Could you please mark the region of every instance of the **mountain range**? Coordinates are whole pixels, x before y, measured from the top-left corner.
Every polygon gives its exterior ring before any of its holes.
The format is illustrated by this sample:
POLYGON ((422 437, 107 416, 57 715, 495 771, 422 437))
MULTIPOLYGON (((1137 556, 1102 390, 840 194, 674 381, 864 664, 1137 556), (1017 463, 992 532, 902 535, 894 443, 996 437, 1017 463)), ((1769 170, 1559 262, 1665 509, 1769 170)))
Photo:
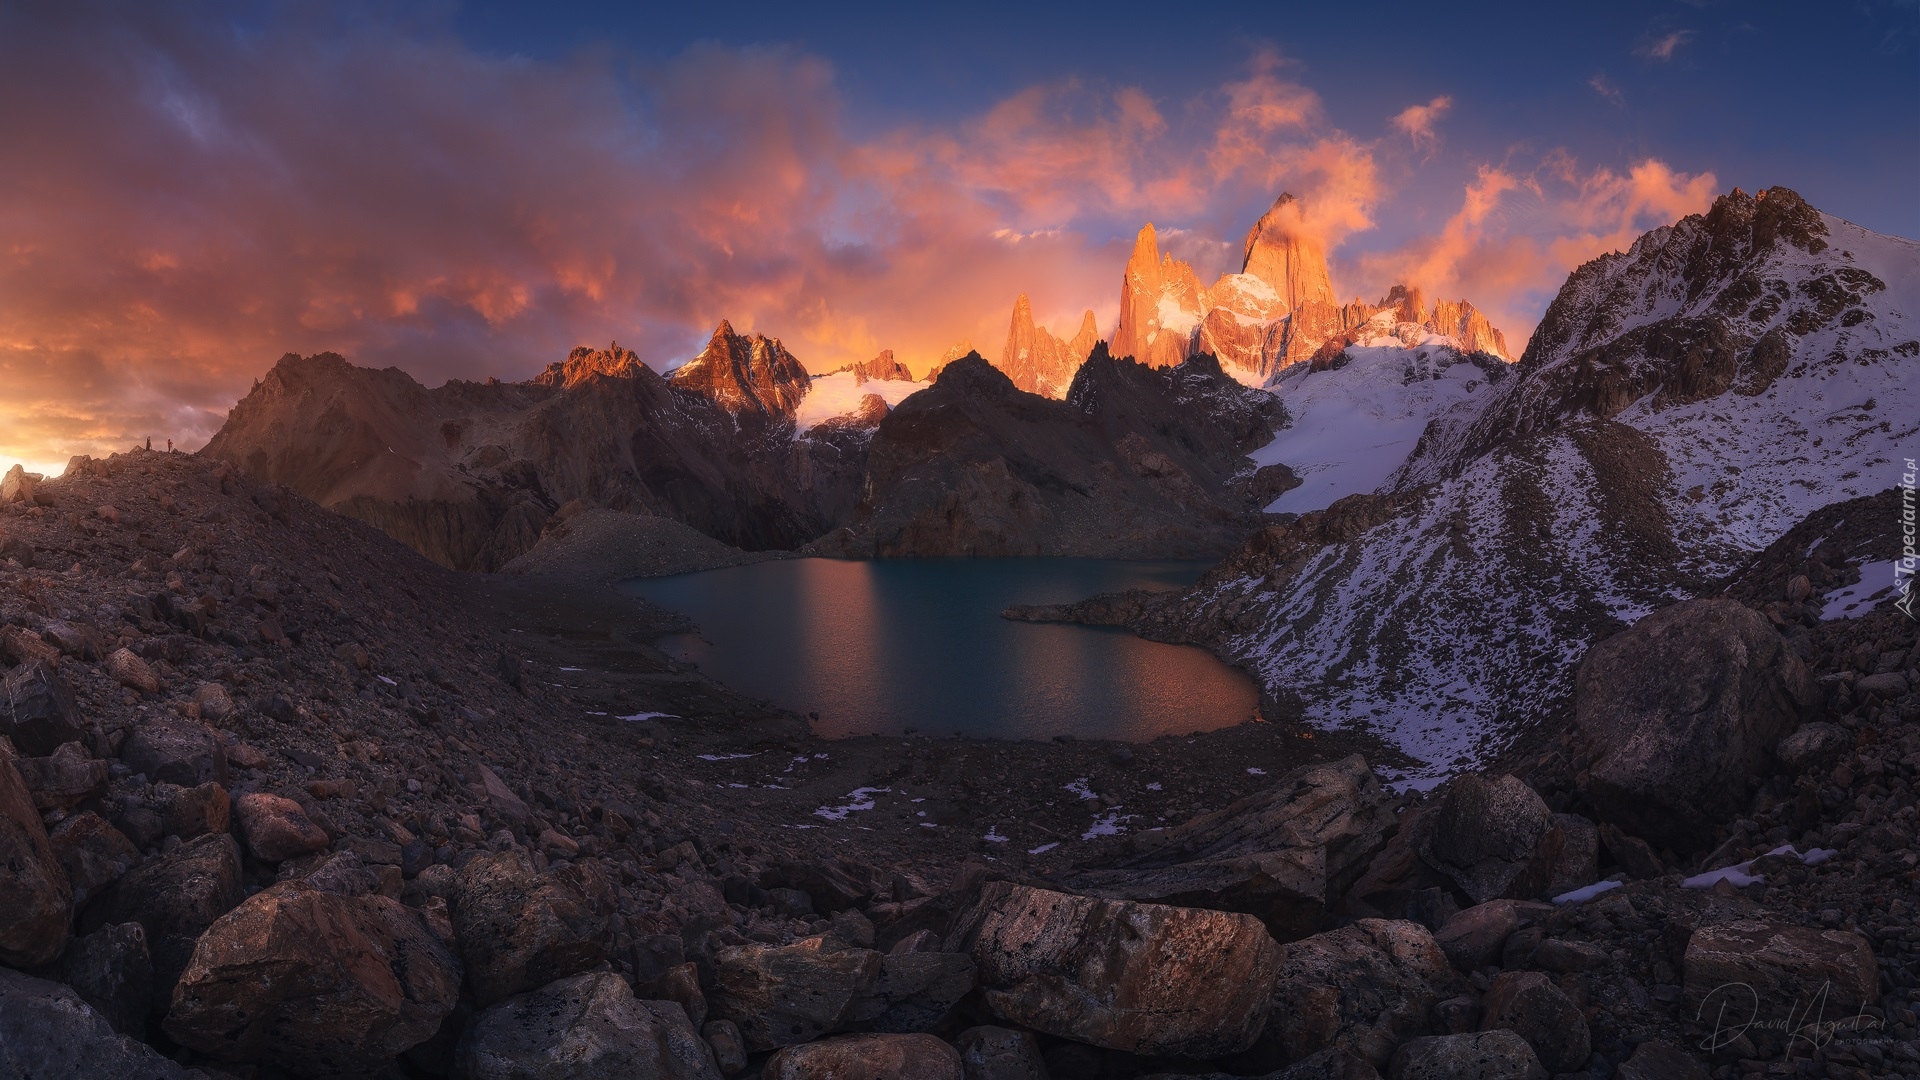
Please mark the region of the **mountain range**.
POLYGON ((525 384, 454 382, 428 391, 400 372, 359 369, 334 356, 282 359, 205 451, 376 525, 450 567, 490 571, 537 545, 553 514, 575 504, 669 517, 734 546, 848 556, 1035 555, 1222 558, 1193 590, 1017 614, 1125 624, 1150 637, 1203 644, 1252 672, 1271 696, 1296 696, 1314 723, 1367 728, 1416 759, 1415 780, 1485 760, 1569 700, 1574 667, 1589 645, 1674 600, 1706 594, 1821 507, 1885 491, 1920 419, 1900 385, 1920 355, 1920 244, 1870 233, 1776 189, 1740 192, 1572 272, 1516 362, 1499 332, 1466 300, 1428 304, 1416 287, 1397 286, 1376 304, 1335 303, 1323 253, 1299 228, 1298 202, 1283 195, 1247 235, 1242 270, 1205 287, 1144 228, 1124 271, 1119 323, 1110 344, 1099 343, 1091 311, 1065 341, 1035 323, 1027 295, 1016 302, 1001 363, 991 364, 963 342, 920 384, 890 355, 815 377, 776 340, 719 326, 700 355, 663 377, 623 349, 580 350, 525 384))

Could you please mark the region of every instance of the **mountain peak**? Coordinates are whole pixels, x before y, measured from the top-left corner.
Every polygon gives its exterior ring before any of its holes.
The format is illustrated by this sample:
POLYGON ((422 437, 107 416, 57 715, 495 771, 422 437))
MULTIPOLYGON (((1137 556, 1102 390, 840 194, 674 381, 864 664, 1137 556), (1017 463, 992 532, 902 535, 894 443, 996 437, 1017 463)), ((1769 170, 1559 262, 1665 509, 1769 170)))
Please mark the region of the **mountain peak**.
POLYGON ((746 336, 736 334, 728 321, 722 319, 704 351, 673 372, 669 378, 673 386, 705 395, 734 415, 746 412, 793 414, 811 381, 803 365, 776 339, 757 334, 746 336))
POLYGON ((1245 241, 1242 272, 1260 278, 1273 287, 1290 310, 1296 310, 1308 302, 1336 303, 1323 247, 1304 227, 1300 201, 1289 193, 1283 193, 1251 228, 1245 241))

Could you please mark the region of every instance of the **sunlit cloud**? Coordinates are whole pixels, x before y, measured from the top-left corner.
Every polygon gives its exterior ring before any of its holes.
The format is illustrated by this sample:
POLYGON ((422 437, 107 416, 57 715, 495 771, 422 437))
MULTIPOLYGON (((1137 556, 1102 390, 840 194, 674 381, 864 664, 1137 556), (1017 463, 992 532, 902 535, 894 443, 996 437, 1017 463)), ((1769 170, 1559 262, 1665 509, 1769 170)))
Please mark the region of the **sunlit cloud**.
POLYGON ((1634 55, 1643 59, 1665 62, 1672 60, 1678 50, 1695 36, 1692 30, 1680 29, 1655 37, 1651 37, 1634 50, 1634 55))
MULTIPOLYGON (((335 350, 366 366, 398 366, 432 386, 448 378, 526 378, 576 344, 619 341, 662 370, 688 357, 719 320, 780 337, 815 371, 890 350, 921 372, 955 340, 1001 341, 1014 296, 1027 292, 1043 322, 1070 334, 1087 308, 1112 329, 1122 267, 1139 224, 1154 221, 1164 249, 1207 275, 1238 269, 1239 246, 1253 215, 1283 189, 1300 196, 1301 228, 1331 251, 1375 227, 1380 206, 1398 195, 1375 156, 1394 131, 1427 145, 1450 102, 1441 96, 1372 133, 1340 131, 1282 53, 1265 47, 1189 100, 1158 100, 1136 86, 1068 78, 1021 88, 956 121, 872 129, 851 121, 831 64, 796 49, 701 46, 644 68, 606 51, 547 62, 477 53, 450 34, 397 28, 360 18, 238 29, 141 8, 111 23, 51 6, 9 14, 0 51, 0 333, 0 461, 54 462, 169 437, 191 450, 216 431, 231 406, 281 353, 335 350)), ((1635 196, 1639 167, 1603 192, 1605 169, 1574 175, 1484 169, 1441 234, 1374 259, 1341 292, 1385 288, 1394 273, 1418 273, 1512 317, 1510 337, 1538 311, 1527 306, 1567 259, 1663 207, 1655 177, 1635 196), (1557 230, 1537 208, 1517 235, 1507 222, 1535 191, 1567 191, 1569 208, 1608 201, 1635 210, 1570 216, 1557 230), (1503 270, 1491 260, 1519 234, 1524 261, 1503 270)), ((1665 180, 1690 197, 1701 178, 1668 173, 1665 180)))
POLYGON ((1625 96, 1622 90, 1610 79, 1603 73, 1597 73, 1589 79, 1588 84, 1597 94, 1610 103, 1617 107, 1625 107, 1625 96))
POLYGON ((1460 206, 1438 233, 1362 260, 1363 272, 1376 281, 1403 281, 1421 287, 1429 297, 1466 297, 1482 307, 1515 345, 1524 340, 1565 276, 1579 265, 1602 254, 1625 249, 1645 230, 1709 208, 1718 188, 1713 173, 1687 174, 1654 159, 1641 160, 1622 175, 1606 167, 1585 167, 1563 151, 1553 151, 1527 170, 1484 164, 1463 190, 1460 206))
POLYGON ((1425 105, 1412 105, 1392 117, 1392 125, 1409 137, 1416 146, 1431 146, 1436 140, 1435 123, 1451 109, 1452 97, 1443 95, 1434 98, 1425 105))

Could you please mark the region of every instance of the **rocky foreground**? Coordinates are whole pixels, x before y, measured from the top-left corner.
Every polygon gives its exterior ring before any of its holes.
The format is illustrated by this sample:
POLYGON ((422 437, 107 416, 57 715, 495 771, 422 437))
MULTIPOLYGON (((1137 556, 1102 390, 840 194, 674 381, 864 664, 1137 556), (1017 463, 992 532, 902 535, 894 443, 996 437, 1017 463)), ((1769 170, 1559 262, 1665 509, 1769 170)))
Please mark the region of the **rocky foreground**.
POLYGON ((1226 734, 1133 747, 812 740, 798 719, 741 702, 643 644, 672 620, 524 579, 471 579, 434 566, 372 530, 214 461, 139 452, 75 466, 53 483, 13 477, 0 517, 0 1076, 1013 1078, 1202 1077, 1691 1077, 1920 1075, 1911 917, 1920 900, 1913 775, 1920 766, 1920 647, 1913 624, 1888 606, 1861 618, 1821 621, 1807 602, 1824 564, 1783 545, 1721 596, 1665 608, 1594 647, 1580 668, 1571 720, 1500 772, 1463 774, 1430 793, 1397 795, 1345 744, 1272 715, 1226 734))

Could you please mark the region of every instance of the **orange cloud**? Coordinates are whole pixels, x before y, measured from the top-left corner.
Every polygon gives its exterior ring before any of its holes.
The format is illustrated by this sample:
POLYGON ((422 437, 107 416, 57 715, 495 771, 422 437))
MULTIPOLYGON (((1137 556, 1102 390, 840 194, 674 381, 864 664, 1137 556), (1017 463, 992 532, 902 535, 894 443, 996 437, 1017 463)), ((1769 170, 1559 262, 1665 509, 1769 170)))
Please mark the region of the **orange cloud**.
POLYGON ((1412 105, 1395 115, 1391 121, 1393 126, 1407 135, 1416 146, 1424 145, 1431 146, 1436 140, 1435 123, 1451 109, 1452 97, 1443 95, 1434 98, 1425 105, 1412 105))
POLYGON ((1529 173, 1484 164, 1464 190, 1460 206, 1437 234, 1361 260, 1364 275, 1380 289, 1396 281, 1417 285, 1431 297, 1467 297, 1483 308, 1516 346, 1524 340, 1567 273, 1596 256, 1625 248, 1646 229, 1707 209, 1718 188, 1713 173, 1685 174, 1656 159, 1643 160, 1622 176, 1604 167, 1585 170, 1565 151, 1555 151, 1529 173))

